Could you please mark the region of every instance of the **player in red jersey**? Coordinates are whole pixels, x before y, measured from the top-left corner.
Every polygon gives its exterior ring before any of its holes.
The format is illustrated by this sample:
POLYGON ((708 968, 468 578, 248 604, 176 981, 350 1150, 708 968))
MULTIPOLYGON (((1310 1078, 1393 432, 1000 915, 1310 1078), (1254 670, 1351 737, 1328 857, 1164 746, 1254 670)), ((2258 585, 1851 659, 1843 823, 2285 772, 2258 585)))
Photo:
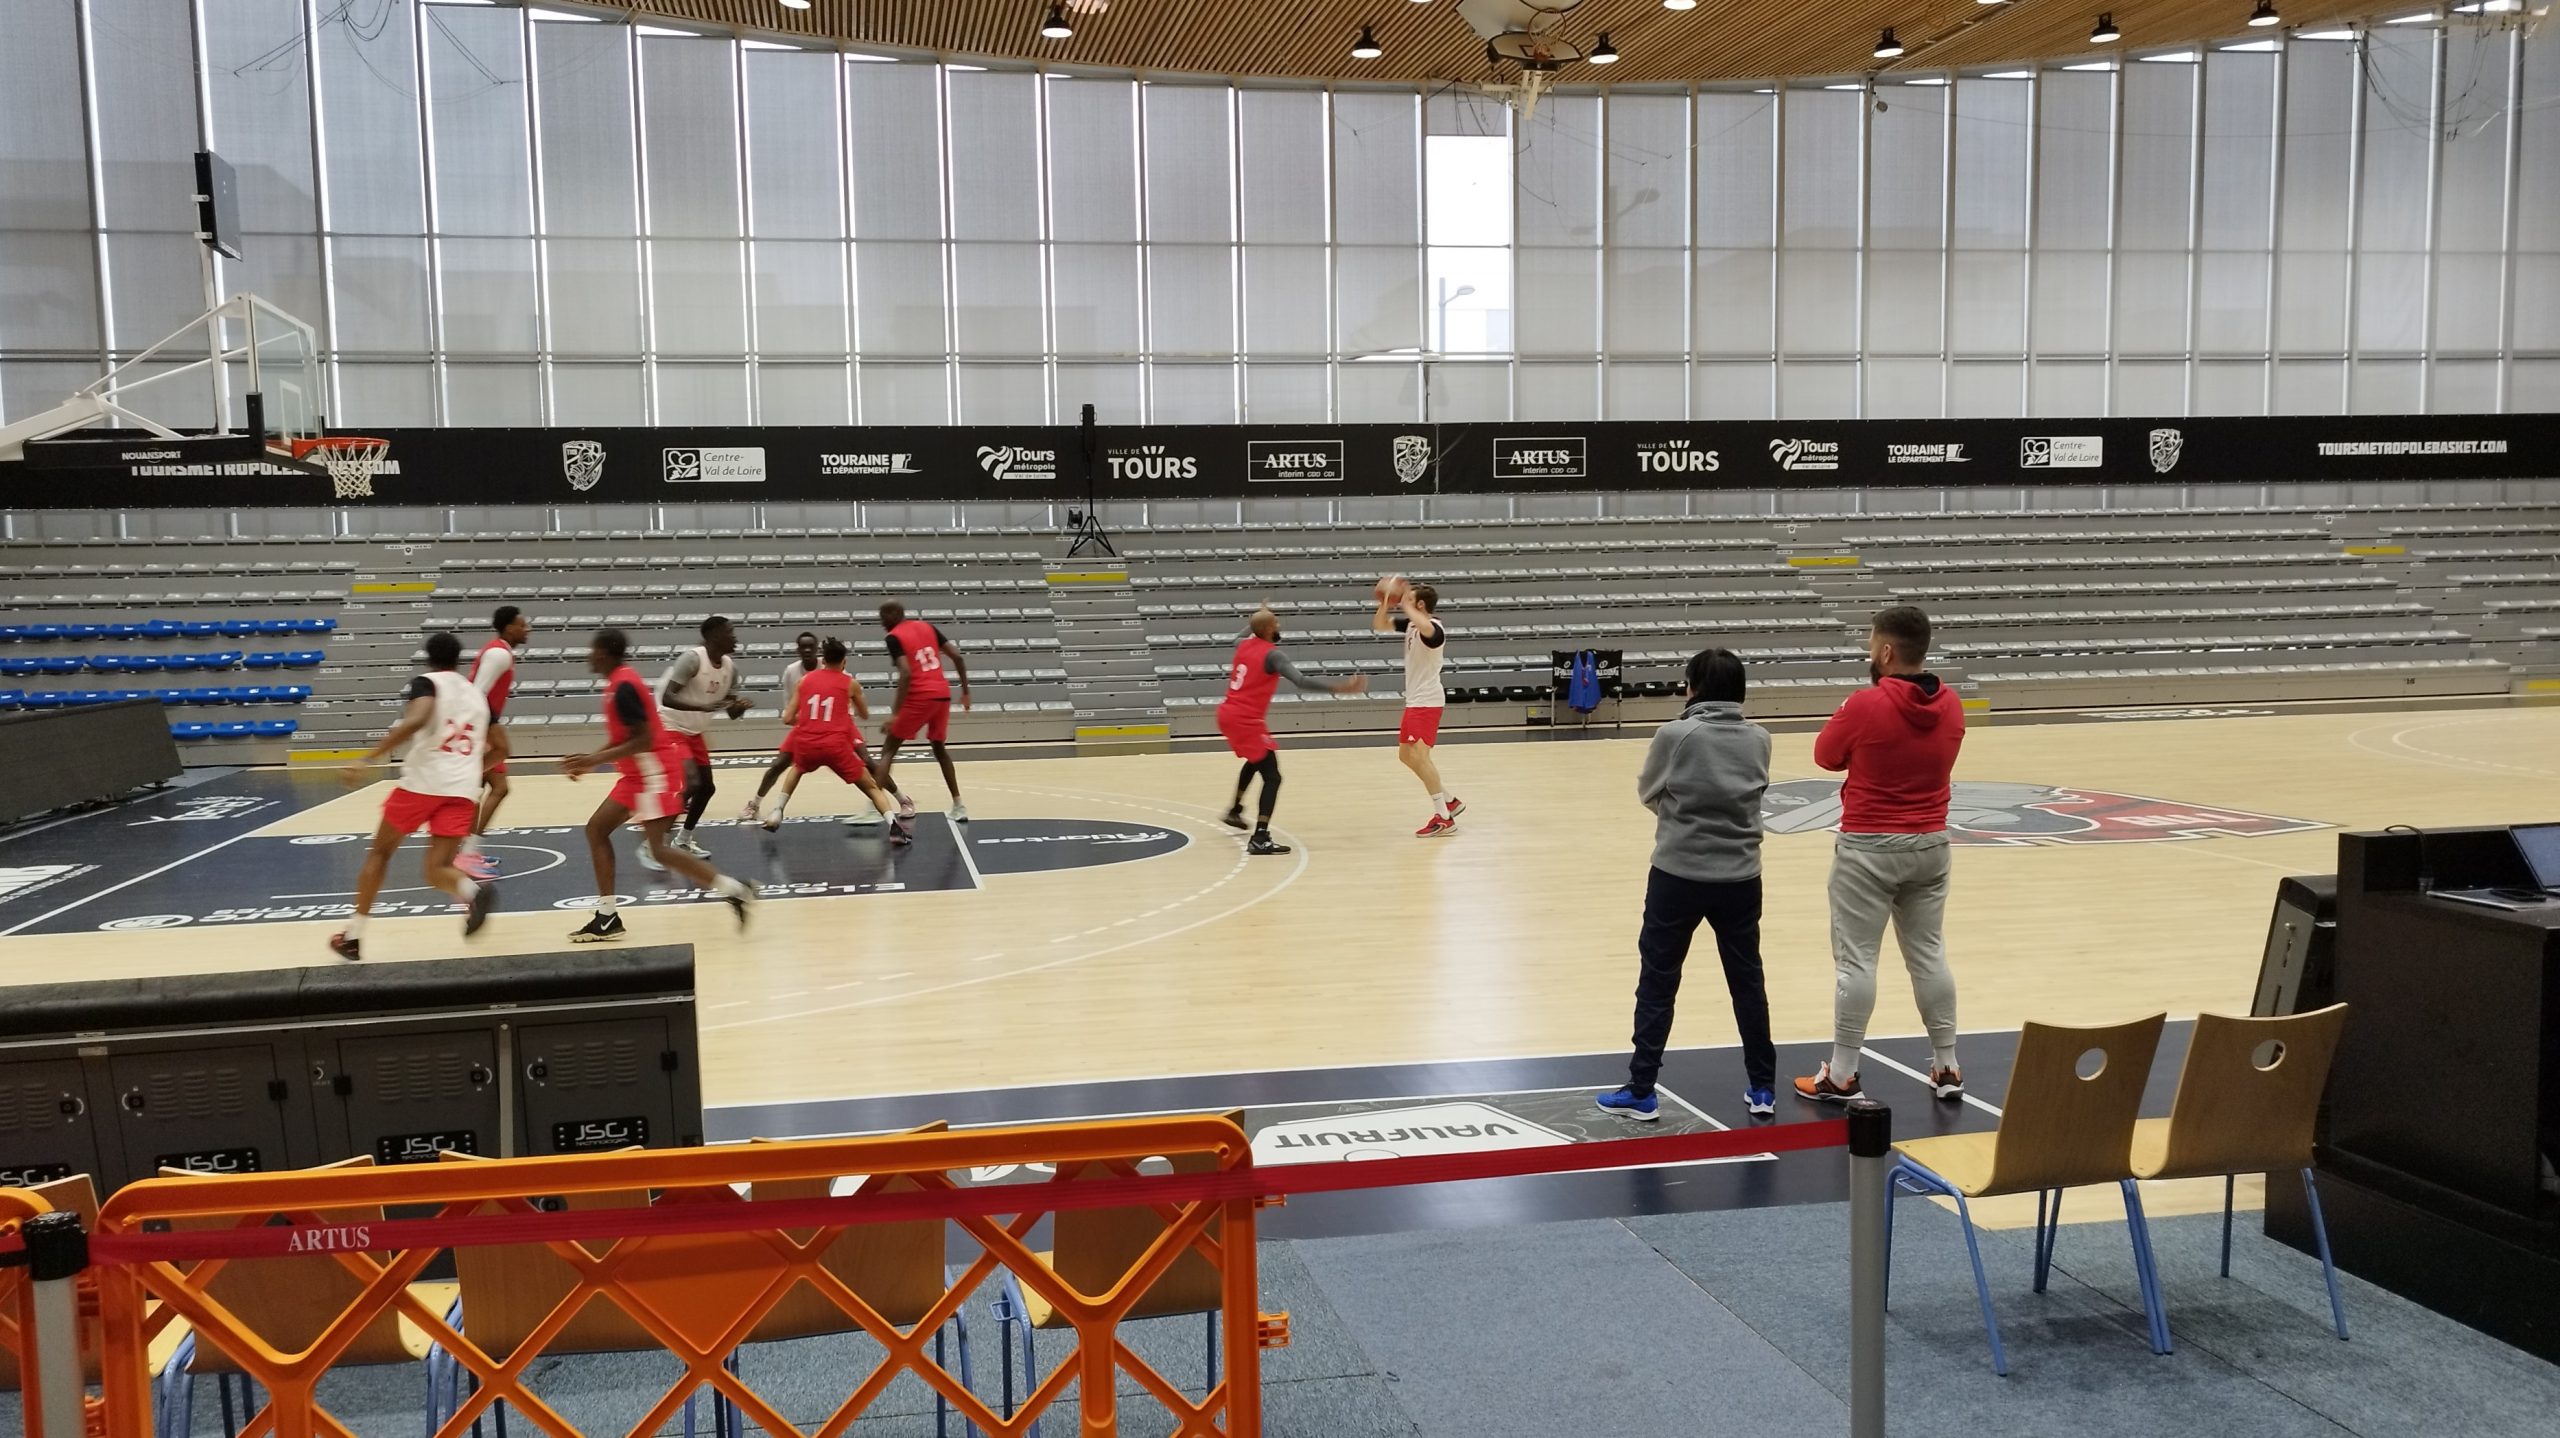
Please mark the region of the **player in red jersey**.
POLYGON ((786 717, 786 734, 775 757, 764 774, 755 795, 747 801, 739 816, 741 823, 758 822, 761 804, 777 782, 792 770, 788 730, 789 718, 795 711, 798 686, 807 675, 816 671, 820 663, 821 639, 815 632, 804 630, 795 637, 795 660, 782 671, 780 712, 786 717))
MULTIPOLYGON (((972 706, 966 661, 933 624, 907 618, 902 603, 883 603, 879 612, 897 678, 896 701, 881 750, 879 772, 882 783, 888 784, 899 745, 923 734, 939 765, 952 801, 946 815, 952 823, 965 823, 968 819, 946 743, 953 696, 946 666, 959 677, 959 705, 964 712, 972 706)), ((911 819, 916 811, 912 799, 899 795, 900 815, 911 819)))
POLYGON ((399 783, 385 800, 382 816, 359 872, 354 913, 329 943, 332 952, 349 961, 361 959, 361 938, 394 851, 420 827, 429 831, 424 867, 427 883, 466 905, 465 936, 478 932, 496 902, 495 886, 481 884, 452 862, 471 825, 481 774, 482 740, 489 721, 489 708, 473 685, 455 673, 461 644, 449 630, 429 635, 424 645, 428 668, 408 685, 402 716, 358 764, 343 771, 343 779, 351 788, 368 778, 363 766, 397 748, 404 752, 399 783))
POLYGON ((604 678, 605 749, 563 758, 561 767, 573 781, 608 763, 617 763, 621 777, 584 827, 599 890, 591 921, 570 936, 573 942, 597 942, 621 938, 626 932, 618 913, 613 835, 626 821, 639 823, 649 852, 658 862, 729 903, 742 927, 756 892, 753 886, 723 874, 668 842, 669 829, 684 806, 686 747, 663 727, 650 686, 627 662, 628 638, 619 628, 598 630, 590 646, 589 669, 604 678))
POLYGON ((1286 854, 1292 850, 1271 840, 1269 829, 1281 780, 1275 746, 1266 719, 1279 680, 1286 677, 1297 689, 1345 694, 1363 692, 1367 686, 1365 675, 1332 684, 1306 676, 1277 646, 1281 634, 1276 614, 1266 606, 1249 617, 1249 634, 1238 643, 1229 667, 1226 695, 1217 712, 1218 725, 1232 752, 1243 762, 1232 804, 1223 821, 1233 828, 1246 829, 1243 808, 1247 788, 1258 773, 1262 779, 1257 819, 1245 848, 1254 855, 1286 854))
MULTIPOLYGON (((912 821, 895 813, 895 801, 869 774, 855 717, 869 718, 869 710, 860 684, 844 668, 849 649, 840 639, 827 638, 820 649, 821 666, 801 679, 791 717, 792 728, 784 749, 794 763, 794 779, 823 767, 862 790, 889 826, 889 843, 900 846, 912 843, 912 821)), ((796 784, 774 799, 762 822, 768 831, 779 827, 796 784)))
POLYGON ((530 639, 530 622, 517 606, 505 605, 493 612, 493 636, 476 655, 468 678, 484 697, 490 714, 482 793, 470 834, 464 840, 456 864, 482 883, 496 878, 496 864, 481 852, 481 840, 510 789, 506 767, 511 745, 502 720, 514 683, 517 650, 530 639))

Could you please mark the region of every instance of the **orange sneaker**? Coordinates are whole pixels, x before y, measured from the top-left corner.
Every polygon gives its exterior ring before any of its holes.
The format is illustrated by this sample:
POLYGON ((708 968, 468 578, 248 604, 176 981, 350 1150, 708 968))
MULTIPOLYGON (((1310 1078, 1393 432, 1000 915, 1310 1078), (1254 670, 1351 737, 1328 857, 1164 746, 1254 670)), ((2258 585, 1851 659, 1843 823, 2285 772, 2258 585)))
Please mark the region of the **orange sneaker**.
POLYGON ((1819 1101, 1844 1104, 1862 1095, 1862 1088, 1857 1074, 1850 1075, 1845 1084, 1835 1083, 1826 1060, 1814 1076, 1794 1079, 1794 1088, 1802 1098, 1819 1101))

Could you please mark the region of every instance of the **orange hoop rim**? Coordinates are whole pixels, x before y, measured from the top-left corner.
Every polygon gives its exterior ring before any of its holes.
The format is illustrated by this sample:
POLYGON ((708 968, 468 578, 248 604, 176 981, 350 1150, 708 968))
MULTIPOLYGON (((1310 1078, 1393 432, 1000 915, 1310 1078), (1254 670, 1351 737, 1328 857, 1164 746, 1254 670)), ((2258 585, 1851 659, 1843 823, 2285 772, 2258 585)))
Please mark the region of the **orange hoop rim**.
POLYGON ((382 438, 356 435, 325 435, 313 437, 292 439, 288 442, 291 456, 296 459, 306 459, 317 453, 332 451, 347 451, 352 458, 369 450, 387 451, 390 442, 382 438))

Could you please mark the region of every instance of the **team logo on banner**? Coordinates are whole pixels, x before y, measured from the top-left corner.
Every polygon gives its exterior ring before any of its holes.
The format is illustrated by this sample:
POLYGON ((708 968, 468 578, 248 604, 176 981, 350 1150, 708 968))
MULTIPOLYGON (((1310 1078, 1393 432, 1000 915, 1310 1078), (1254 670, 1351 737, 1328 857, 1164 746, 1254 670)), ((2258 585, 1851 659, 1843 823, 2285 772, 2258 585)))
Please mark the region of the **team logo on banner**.
POLYGON ((575 491, 584 492, 592 489, 600 482, 606 459, 605 449, 599 441, 583 440, 565 441, 562 446, 562 464, 565 477, 575 491))
MULTIPOLYGON (((1957 781, 1953 784, 1948 823, 1952 842, 1967 846, 2081 845, 2265 836, 2313 831, 2330 827, 2318 821, 2094 789, 2002 782, 1957 781)), ((1770 785, 1762 805, 1765 830, 1773 834, 1836 830, 1842 817, 1839 780, 1784 780, 1770 785)))
POLYGON ((1406 434, 1395 437, 1392 444, 1392 457, 1394 470, 1400 482, 1408 485, 1418 482, 1428 470, 1431 460, 1431 441, 1427 435, 1406 434))
POLYGON ((2182 432, 2174 428, 2157 428, 2150 431, 2148 437, 2148 454, 2155 473, 2166 474, 2174 468, 2179 460, 2183 444, 2182 432))

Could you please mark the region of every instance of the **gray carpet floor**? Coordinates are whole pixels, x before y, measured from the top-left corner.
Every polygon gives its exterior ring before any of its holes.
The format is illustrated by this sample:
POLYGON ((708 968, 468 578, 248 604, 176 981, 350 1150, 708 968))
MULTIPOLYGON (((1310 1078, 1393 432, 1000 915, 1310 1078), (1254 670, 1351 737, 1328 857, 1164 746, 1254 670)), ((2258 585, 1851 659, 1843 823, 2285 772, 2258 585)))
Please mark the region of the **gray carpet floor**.
MULTIPOLYGON (((1264 1307, 1291 1312, 1293 1346, 1264 1354, 1263 1425, 1272 1438, 1554 1438, 1596 1435, 1842 1433, 1847 1425, 1846 1212, 1834 1204, 1265 1244, 1260 1256, 1264 1307)), ((2154 1356, 2146 1344, 2128 1245, 2120 1221, 2067 1225, 2048 1292, 2031 1292, 2031 1233, 1985 1233, 1982 1240, 2013 1373, 1992 1375, 1956 1219, 1909 1199, 1900 1208, 1888 1347, 1889 1429, 1915 1438, 1962 1434, 2143 1438, 2168 1433, 2284 1438, 2294 1435, 2550 1435, 2560 1408, 2560 1370, 2352 1278, 2344 1279, 2352 1343, 2332 1335, 2317 1263, 2261 1238, 2244 1216, 2231 1279, 2217 1275, 2218 1218, 2176 1218, 2154 1222, 2176 1351, 2154 1356)), ((587 1434, 623 1433, 676 1378, 671 1359, 603 1355, 544 1359, 531 1386, 587 1434)), ((877 1356, 867 1340, 833 1337, 756 1347, 745 1358, 746 1379, 796 1423, 816 1428, 877 1356)), ((415 1367, 341 1371, 323 1385, 324 1403, 363 1438, 420 1433, 424 1377, 415 1367)), ((1201 1392, 1208 1334, 1204 1320, 1177 1317, 1129 1326, 1128 1344, 1186 1391, 1201 1392)), ((905 1376, 853 1431, 862 1438, 921 1438, 936 1431, 931 1393, 905 1376)), ((981 1307, 971 1322, 972 1386, 993 1401, 1002 1382, 1003 1334, 981 1307)), ((1126 1376, 1119 1385, 1123 1433, 1169 1433, 1166 1411, 1126 1376)), ((190 1434, 220 1438, 223 1427, 211 1380, 199 1384, 190 1434)), ((1036 1335, 1034 1364, 1046 1373, 1069 1356, 1067 1334, 1036 1335)), ((1074 1432, 1072 1384, 1045 1426, 1053 1438, 1074 1432)), ((539 1432, 519 1415, 510 1434, 539 1432)))

